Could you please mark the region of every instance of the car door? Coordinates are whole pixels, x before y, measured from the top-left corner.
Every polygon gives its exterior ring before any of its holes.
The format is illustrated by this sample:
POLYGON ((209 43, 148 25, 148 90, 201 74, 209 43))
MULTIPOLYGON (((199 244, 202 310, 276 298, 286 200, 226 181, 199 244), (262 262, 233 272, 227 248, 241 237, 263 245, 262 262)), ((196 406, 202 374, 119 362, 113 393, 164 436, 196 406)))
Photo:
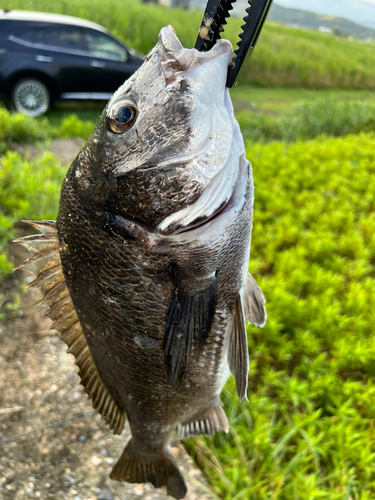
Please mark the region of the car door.
POLYGON ((95 84, 92 80, 93 76, 92 58, 89 53, 86 38, 84 32, 81 27, 58 24, 52 24, 36 31, 34 48, 37 53, 36 59, 41 62, 44 66, 48 66, 48 71, 56 83, 58 94, 62 95, 67 93, 80 94, 94 91, 95 84))

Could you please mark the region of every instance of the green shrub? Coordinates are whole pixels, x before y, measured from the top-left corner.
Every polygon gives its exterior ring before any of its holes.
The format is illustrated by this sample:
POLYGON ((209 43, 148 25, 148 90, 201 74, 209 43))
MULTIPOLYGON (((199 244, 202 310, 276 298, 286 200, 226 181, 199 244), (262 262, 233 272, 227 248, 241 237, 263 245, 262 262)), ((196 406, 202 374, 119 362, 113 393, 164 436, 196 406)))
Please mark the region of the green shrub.
MULTIPOLYGON (((224 403, 231 425, 230 434, 189 441, 189 448, 206 472, 215 491, 225 499, 280 500, 342 499, 369 500, 375 497, 375 344, 373 330, 375 319, 375 191, 372 186, 375 170, 375 133, 328 139, 324 137, 309 142, 258 144, 248 141, 248 156, 253 164, 255 183, 255 213, 250 269, 267 297, 268 321, 263 331, 249 326, 249 347, 251 358, 249 381, 249 403, 238 403, 232 379, 224 390, 224 403)), ((10 272, 13 265, 6 259, 6 244, 12 237, 13 222, 23 219, 55 219, 61 184, 65 171, 51 154, 46 154, 34 161, 24 161, 16 153, 8 152, 0 161, 0 277, 10 272)), ((287 139, 304 137, 309 134, 334 133, 372 127, 374 110, 369 103, 321 104, 303 104, 284 119, 289 128, 287 139)), ((87 133, 88 129, 74 118, 68 118, 62 129, 87 133)), ((263 117, 263 130, 269 139, 274 134, 271 117, 263 117)))
POLYGON ((217 494, 224 499, 341 500, 369 500, 375 497, 375 335, 375 192, 373 185, 375 170, 375 133, 336 139, 332 138, 292 144, 248 145, 248 158, 252 161, 255 181, 255 208, 250 267, 267 298, 268 321, 264 330, 248 326, 250 359, 249 402, 239 403, 232 379, 225 390, 224 404, 231 426, 229 434, 189 441, 189 448, 204 468, 217 494))
POLYGON ((57 159, 51 153, 46 153, 34 161, 23 161, 17 153, 9 151, 6 155, 0 158, 0 278, 11 272, 13 267, 7 259, 6 244, 14 238, 14 233, 12 228, 14 223, 23 219, 55 219, 57 211, 61 185, 65 172, 57 159))
POLYGON ((35 120, 20 113, 11 113, 4 108, 0 107, 0 153, 3 153, 9 146, 11 142, 21 143, 22 142, 30 142, 47 139, 51 134, 48 124, 46 119, 35 120))
POLYGON ((71 115, 63 119, 59 128, 58 136, 63 138, 80 137, 84 139, 88 139, 95 127, 95 123, 91 121, 83 121, 78 118, 76 114, 71 114, 71 115))
POLYGON ((275 140, 288 141, 307 140, 323 134, 329 136, 339 136, 362 131, 375 131, 375 101, 341 101, 329 99, 316 99, 311 101, 304 101, 292 107, 284 116, 278 117, 265 115, 248 111, 243 111, 238 114, 237 118, 240 124, 245 140, 250 139, 254 142, 263 142, 275 140))
POLYGON ((74 113, 63 119, 56 125, 52 125, 46 117, 36 119, 17 113, 10 112, 4 108, 0 106, 0 154, 5 152, 8 149, 12 142, 17 143, 29 143, 37 141, 45 141, 54 138, 64 138, 81 137, 86 140, 94 129, 95 123, 90 120, 80 120, 74 113))
MULTIPOLYGON (((357 41, 339 39, 316 32, 267 23, 263 31, 249 66, 241 75, 241 82, 264 86, 273 86, 319 88, 375 88, 375 57, 374 44, 357 41)), ((194 47, 198 29, 200 25, 203 9, 196 11, 185 11, 177 9, 171 9, 129 0, 122 2, 115 0, 108 0, 104 3, 97 0, 57 0, 53 2, 45 0, 7 0, 7 8, 53 12, 85 18, 103 25, 118 37, 140 52, 146 54, 155 45, 160 29, 168 24, 173 25, 183 45, 187 47, 194 47)), ((225 35, 235 46, 242 22, 240 19, 231 19, 225 31, 225 35)))

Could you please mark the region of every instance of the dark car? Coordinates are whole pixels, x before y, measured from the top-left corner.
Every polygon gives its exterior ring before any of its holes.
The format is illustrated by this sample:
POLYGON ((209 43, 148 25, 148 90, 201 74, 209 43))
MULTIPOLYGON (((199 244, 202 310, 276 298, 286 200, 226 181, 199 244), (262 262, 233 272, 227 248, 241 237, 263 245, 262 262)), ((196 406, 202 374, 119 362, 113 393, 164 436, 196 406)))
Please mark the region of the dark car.
POLYGON ((0 99, 7 99, 14 109, 30 116, 37 116, 45 112, 53 101, 65 99, 108 99, 119 86, 141 66, 142 60, 135 52, 116 39, 104 28, 92 22, 68 16, 22 11, 0 11, 0 99))

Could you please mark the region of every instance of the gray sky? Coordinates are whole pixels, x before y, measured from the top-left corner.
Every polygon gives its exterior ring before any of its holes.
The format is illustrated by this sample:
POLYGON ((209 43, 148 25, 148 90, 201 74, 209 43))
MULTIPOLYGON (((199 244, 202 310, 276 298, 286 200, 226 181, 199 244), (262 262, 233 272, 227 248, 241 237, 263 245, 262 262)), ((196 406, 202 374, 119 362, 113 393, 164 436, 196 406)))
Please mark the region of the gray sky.
POLYGON ((290 7, 319 13, 342 17, 367 26, 375 28, 375 0, 275 0, 275 2, 285 7, 290 7))

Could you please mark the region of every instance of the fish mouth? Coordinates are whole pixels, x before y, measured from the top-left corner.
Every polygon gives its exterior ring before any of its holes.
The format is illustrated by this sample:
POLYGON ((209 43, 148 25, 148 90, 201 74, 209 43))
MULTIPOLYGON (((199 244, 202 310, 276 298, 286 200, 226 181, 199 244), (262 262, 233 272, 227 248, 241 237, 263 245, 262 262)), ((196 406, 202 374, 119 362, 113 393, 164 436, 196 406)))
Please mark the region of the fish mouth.
MULTIPOLYGON (((202 67, 211 61, 222 55, 226 56, 227 68, 231 63, 233 53, 231 43, 223 39, 218 41, 211 50, 204 52, 200 52, 195 49, 187 49, 183 47, 177 36, 175 31, 172 26, 167 26, 160 31, 157 49, 167 86, 173 83, 177 80, 180 80, 197 77, 204 71, 202 67)), ((223 88, 225 88, 227 70, 222 71, 224 75, 223 88)))

